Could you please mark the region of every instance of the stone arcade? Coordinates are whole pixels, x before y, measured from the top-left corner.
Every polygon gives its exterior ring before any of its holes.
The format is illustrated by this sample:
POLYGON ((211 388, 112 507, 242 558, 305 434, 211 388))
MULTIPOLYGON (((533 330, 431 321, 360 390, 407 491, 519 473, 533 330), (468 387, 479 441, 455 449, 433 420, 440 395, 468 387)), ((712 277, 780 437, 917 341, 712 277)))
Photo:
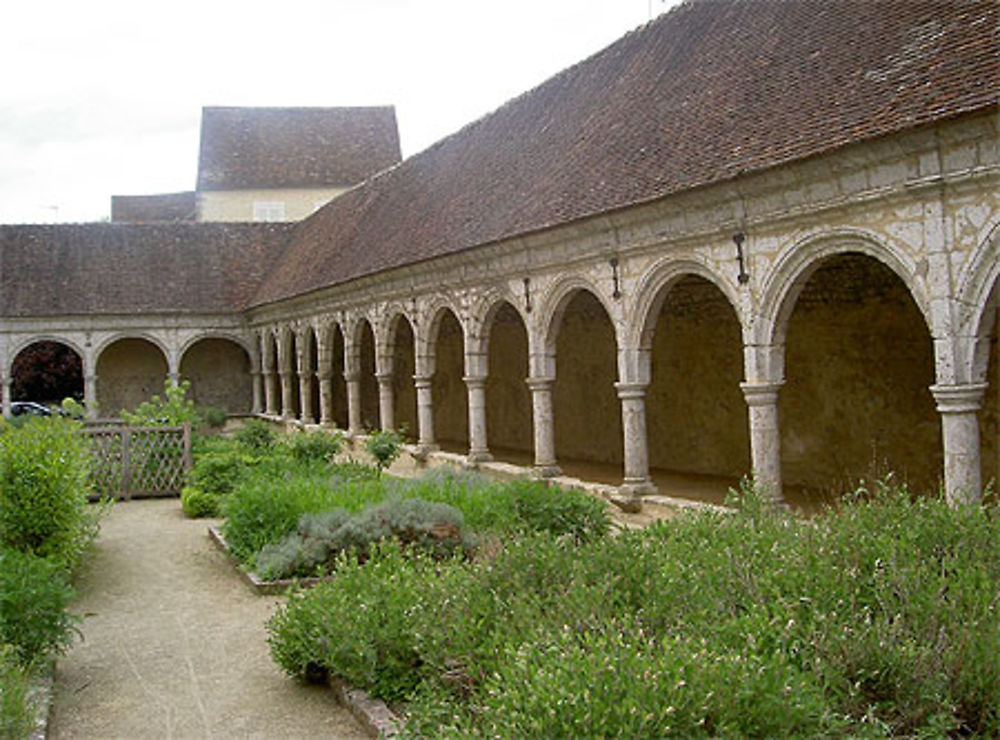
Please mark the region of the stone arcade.
POLYGON ((360 432, 377 426, 408 429, 417 456, 459 450, 473 466, 495 458, 533 466, 538 475, 615 468, 625 499, 668 489, 672 472, 726 483, 750 472, 775 498, 794 490, 841 490, 852 480, 891 472, 923 491, 942 485, 951 501, 976 500, 999 468, 997 315, 1000 295, 1000 7, 995 2, 688 2, 425 151, 364 181, 297 225, 193 224, 0 227, 3 289, 0 349, 7 406, 14 358, 34 341, 59 341, 76 350, 83 362, 86 398, 107 412, 135 402, 168 378, 191 377, 197 399, 242 411, 360 432))

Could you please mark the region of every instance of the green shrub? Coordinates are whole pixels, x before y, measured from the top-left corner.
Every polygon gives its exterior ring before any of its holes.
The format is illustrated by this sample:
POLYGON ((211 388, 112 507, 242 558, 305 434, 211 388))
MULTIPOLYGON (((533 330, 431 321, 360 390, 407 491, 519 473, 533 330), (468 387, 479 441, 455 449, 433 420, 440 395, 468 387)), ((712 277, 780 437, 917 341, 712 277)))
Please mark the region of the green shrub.
POLYGON ((224 427, 228 417, 227 409, 213 406, 197 406, 196 412, 201 424, 210 428, 217 429, 224 427))
POLYGON ((216 517, 220 516, 222 510, 221 495, 205 491, 193 485, 189 485, 182 488, 180 499, 182 508, 186 516, 193 518, 216 517))
POLYGON ((71 569, 96 535, 100 508, 87 506, 91 488, 88 474, 90 458, 85 438, 80 434, 78 423, 57 417, 37 418, 20 428, 0 435, 0 545, 55 559, 71 569))
POLYGON ((67 573, 60 563, 13 549, 0 549, 0 644, 11 645, 21 664, 26 666, 37 659, 64 652, 72 643, 78 618, 67 613, 66 608, 74 596, 67 573))
POLYGON ((255 571, 264 578, 275 579, 328 573, 341 552, 349 552, 362 559, 369 557, 375 544, 390 538, 409 548, 414 548, 440 559, 459 552, 470 554, 475 546, 474 538, 463 530, 462 513, 450 505, 414 499, 394 499, 367 508, 353 515, 343 509, 304 515, 300 518, 297 531, 286 536, 279 542, 264 546, 255 558, 255 571))
POLYGON ((22 667, 12 647, 7 645, 0 644, 0 738, 9 738, 13 739, 29 737, 35 728, 35 710, 30 695, 30 678, 26 669, 22 667))
POLYGON ((168 378, 164 384, 164 396, 155 395, 148 401, 142 403, 133 411, 121 410, 121 418, 130 426, 180 426, 188 422, 196 427, 201 423, 193 401, 186 397, 190 387, 190 382, 185 380, 175 385, 168 378))
POLYGON ((256 454, 265 454, 271 451, 277 440, 277 434, 269 423, 261 419, 249 419, 236 431, 233 436, 237 443, 249 452, 256 454))
POLYGON ((302 461, 311 460, 319 460, 328 462, 339 453, 342 445, 342 436, 338 433, 330 433, 322 431, 304 431, 290 435, 288 439, 289 448, 294 459, 302 461))
POLYGON ((605 503, 582 492, 549 487, 539 481, 515 481, 505 487, 505 493, 513 498, 516 514, 529 531, 546 532, 558 536, 567 535, 581 542, 606 535, 610 528, 610 520, 605 503))
POLYGON ((227 494, 232 492, 238 483, 245 475, 248 469, 255 461, 244 453, 238 452, 210 452, 197 456, 191 469, 187 474, 187 479, 189 484, 211 494, 227 494))
POLYGON ((401 454, 403 441, 399 433, 393 430, 380 430, 371 433, 365 440, 365 447, 375 460, 377 466, 380 471, 387 469, 401 454))

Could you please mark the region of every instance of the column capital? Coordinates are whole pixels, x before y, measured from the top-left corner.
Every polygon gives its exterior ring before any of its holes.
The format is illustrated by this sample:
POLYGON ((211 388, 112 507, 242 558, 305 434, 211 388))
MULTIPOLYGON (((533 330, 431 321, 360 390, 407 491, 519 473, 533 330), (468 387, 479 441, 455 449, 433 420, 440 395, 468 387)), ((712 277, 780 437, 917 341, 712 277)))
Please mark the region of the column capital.
POLYGON ((748 406, 767 406, 776 404, 779 392, 785 381, 769 382, 758 382, 750 381, 740 383, 740 387, 748 406))
POLYGON ((413 377, 414 383, 416 388, 427 388, 431 386, 432 380, 432 375, 414 375, 413 377))
POLYGON ((535 391, 541 391, 550 389, 555 382, 555 378, 550 376, 535 376, 524 379, 530 390, 535 391))
POLYGON ((349 383, 352 382, 359 381, 361 377, 361 373, 357 371, 345 371, 343 374, 345 381, 349 383))
POLYGON ((324 370, 316 373, 316 377, 322 382, 325 382, 331 380, 333 376, 333 372, 330 370, 324 370))
POLYGON ((484 387, 487 381, 487 376, 483 375, 473 375, 469 376, 463 376, 462 381, 468 386, 473 388, 480 387, 484 387))
POLYGON ((640 399, 645 398, 648 388, 648 383, 632 382, 615 382, 614 386, 617 392, 619 400, 640 399))
POLYGON ((391 384, 394 376, 392 372, 384 372, 380 373, 376 373, 375 377, 379 384, 391 384))
POLYGON ((988 386, 985 382, 974 384, 940 385, 933 385, 929 387, 937 405, 937 411, 943 414, 956 414, 973 413, 980 410, 985 391, 988 386))

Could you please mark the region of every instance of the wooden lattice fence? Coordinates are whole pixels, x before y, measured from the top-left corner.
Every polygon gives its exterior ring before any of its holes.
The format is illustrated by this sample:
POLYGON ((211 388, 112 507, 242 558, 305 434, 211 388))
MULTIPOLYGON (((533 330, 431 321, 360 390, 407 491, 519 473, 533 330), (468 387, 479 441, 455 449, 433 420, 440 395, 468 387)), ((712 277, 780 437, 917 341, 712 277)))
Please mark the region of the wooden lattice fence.
POLYGON ((96 496, 123 499, 137 497, 179 496, 183 484, 185 471, 191 467, 191 428, 189 424, 179 427, 134 427, 104 424, 87 426, 84 430, 89 439, 92 452, 92 466, 91 475, 96 496))

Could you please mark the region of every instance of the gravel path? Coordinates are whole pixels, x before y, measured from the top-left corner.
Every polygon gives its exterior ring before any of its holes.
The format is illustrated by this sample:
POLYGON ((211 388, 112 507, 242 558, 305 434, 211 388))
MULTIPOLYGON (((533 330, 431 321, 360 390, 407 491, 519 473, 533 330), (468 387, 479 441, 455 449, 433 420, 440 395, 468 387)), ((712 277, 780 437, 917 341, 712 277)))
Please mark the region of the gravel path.
POLYGON ((264 624, 281 598, 257 596, 243 583, 223 555, 212 546, 206 533, 208 521, 185 519, 177 499, 119 502, 104 521, 95 553, 78 578, 79 599, 74 610, 85 615, 82 628, 84 639, 57 663, 55 693, 49 728, 49 738, 250 737, 285 738, 358 738, 366 736, 347 710, 337 704, 329 689, 306 686, 285 677, 270 660, 264 624))

